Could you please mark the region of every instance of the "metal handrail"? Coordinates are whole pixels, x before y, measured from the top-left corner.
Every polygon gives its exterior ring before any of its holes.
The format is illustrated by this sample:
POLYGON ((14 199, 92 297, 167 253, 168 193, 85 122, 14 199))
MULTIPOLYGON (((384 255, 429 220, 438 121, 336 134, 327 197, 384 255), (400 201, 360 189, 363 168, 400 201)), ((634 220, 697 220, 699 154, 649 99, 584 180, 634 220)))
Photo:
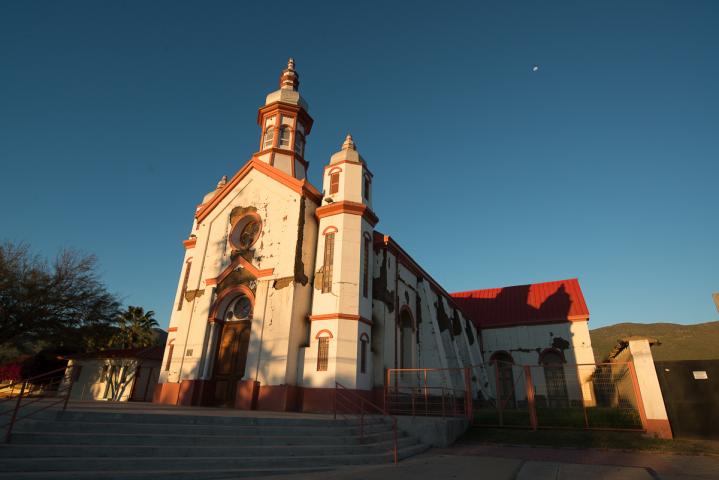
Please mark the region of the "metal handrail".
POLYGON ((74 382, 73 367, 68 368, 60 368, 31 377, 22 381, 20 392, 17 396, 15 406, 12 410, 8 410, 0 412, 0 417, 7 415, 11 415, 10 421, 0 427, 6 427, 7 429, 4 439, 5 443, 9 443, 11 438, 12 431, 16 423, 21 420, 28 418, 42 411, 62 403, 62 411, 66 410, 74 382), (70 371, 69 379, 67 373, 62 377, 50 381, 46 386, 51 386, 58 385, 58 389, 54 391, 56 400, 47 404, 43 407, 28 413, 24 415, 20 415, 21 408, 29 406, 51 396, 46 394, 48 390, 44 390, 38 395, 32 395, 32 389, 28 390, 28 386, 32 386, 33 382, 41 378, 56 374, 62 371, 70 371), (64 395, 60 396, 60 387, 67 378, 68 381, 64 395), (29 402, 22 404, 23 398, 34 398, 29 402))
MULTIPOLYGON (((334 419, 337 420, 338 408, 338 400, 348 402, 350 407, 358 407, 352 400, 359 400, 360 430, 360 439, 364 441, 364 425, 365 405, 369 406, 384 417, 388 417, 392 421, 393 435, 393 460, 394 464, 398 464, 398 451, 397 434, 398 430, 396 417, 389 414, 381 407, 339 383, 335 382, 333 409, 334 409, 334 419)), ((343 415, 348 415, 352 412, 348 412, 343 415)))

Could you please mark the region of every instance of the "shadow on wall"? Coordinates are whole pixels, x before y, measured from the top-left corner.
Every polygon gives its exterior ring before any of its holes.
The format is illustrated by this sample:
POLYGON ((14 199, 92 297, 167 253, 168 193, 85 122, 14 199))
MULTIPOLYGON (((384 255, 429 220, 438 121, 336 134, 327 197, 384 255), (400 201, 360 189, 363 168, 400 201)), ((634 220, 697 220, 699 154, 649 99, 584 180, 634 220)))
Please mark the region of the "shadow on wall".
POLYGON ((469 297, 462 294, 453 294, 453 298, 474 322, 479 327, 568 321, 573 299, 562 281, 550 287, 543 285, 525 285, 469 292, 469 297))

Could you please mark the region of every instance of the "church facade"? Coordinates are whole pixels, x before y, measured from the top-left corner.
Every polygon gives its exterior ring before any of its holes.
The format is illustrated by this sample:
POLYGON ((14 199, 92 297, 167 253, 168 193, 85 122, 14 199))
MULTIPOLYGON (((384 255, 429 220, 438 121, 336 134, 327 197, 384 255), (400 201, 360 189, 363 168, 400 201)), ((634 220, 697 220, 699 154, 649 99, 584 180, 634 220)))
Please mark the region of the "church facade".
MULTIPOLYGON (((257 116, 260 129, 259 149, 231 179, 223 177, 215 189, 206 195, 196 209, 190 235, 184 242, 185 254, 174 303, 159 381, 154 396, 154 402, 187 405, 219 405, 247 409, 317 411, 330 410, 336 384, 378 400, 385 385, 387 368, 459 368, 483 365, 480 332, 474 322, 465 316, 455 300, 390 237, 374 229, 379 220, 372 203, 373 175, 350 135, 323 168, 322 186, 319 190, 306 180, 308 164, 303 151, 313 123, 306 101, 298 94, 299 78, 291 59, 280 78, 280 88, 268 95, 257 116)), ((486 389, 493 382, 479 374, 471 378, 473 394, 486 389)), ((468 381, 459 374, 446 377, 447 388, 465 389, 468 381)))

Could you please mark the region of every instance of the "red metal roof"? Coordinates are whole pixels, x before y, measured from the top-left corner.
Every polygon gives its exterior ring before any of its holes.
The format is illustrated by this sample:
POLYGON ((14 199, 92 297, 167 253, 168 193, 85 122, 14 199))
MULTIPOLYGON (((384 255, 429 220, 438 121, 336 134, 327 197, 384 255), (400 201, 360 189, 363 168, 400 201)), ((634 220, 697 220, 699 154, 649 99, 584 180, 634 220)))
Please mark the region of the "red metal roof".
POLYGON ((589 312, 577 278, 565 280, 507 287, 460 292, 450 294, 461 309, 474 322, 477 327, 490 328, 565 322, 588 320, 589 312))

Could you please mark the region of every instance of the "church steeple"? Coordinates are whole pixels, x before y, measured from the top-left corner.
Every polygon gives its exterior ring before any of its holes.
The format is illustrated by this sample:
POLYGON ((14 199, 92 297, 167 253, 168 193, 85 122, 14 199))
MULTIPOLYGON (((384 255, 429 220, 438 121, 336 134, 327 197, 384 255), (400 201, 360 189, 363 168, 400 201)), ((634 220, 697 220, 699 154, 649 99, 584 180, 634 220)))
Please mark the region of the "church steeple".
POLYGON ((289 57, 287 67, 282 73, 280 79, 280 89, 290 89, 294 91, 298 91, 299 81, 299 76, 296 72, 294 66, 295 68, 294 59, 289 57))
POLYGON ((280 75, 279 89, 267 95, 265 105, 259 109, 257 122, 261 128, 260 149, 254 154, 258 159, 271 165, 285 173, 298 179, 305 179, 308 163, 305 159, 305 141, 310 132, 313 121, 308 113, 308 105, 298 92, 299 76, 295 69, 295 63, 293 58, 289 58, 287 66, 280 75))

